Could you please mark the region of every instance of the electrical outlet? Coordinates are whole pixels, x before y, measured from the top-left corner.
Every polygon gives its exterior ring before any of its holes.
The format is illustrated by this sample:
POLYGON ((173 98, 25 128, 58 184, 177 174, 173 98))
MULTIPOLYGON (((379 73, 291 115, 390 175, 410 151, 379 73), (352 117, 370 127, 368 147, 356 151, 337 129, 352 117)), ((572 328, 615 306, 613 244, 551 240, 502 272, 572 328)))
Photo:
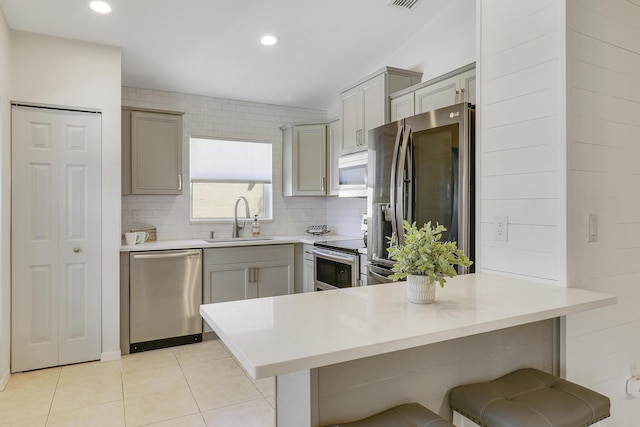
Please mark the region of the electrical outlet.
POLYGON ((132 221, 134 225, 138 225, 142 224, 142 218, 141 211, 137 210, 133 210, 132 213, 132 221))
POLYGON ((494 219, 494 241, 501 241, 505 242, 508 241, 508 216, 496 216, 494 219))
POLYGON ((640 377, 640 364, 639 364, 636 362, 632 362, 630 366, 631 374, 632 377, 640 377))

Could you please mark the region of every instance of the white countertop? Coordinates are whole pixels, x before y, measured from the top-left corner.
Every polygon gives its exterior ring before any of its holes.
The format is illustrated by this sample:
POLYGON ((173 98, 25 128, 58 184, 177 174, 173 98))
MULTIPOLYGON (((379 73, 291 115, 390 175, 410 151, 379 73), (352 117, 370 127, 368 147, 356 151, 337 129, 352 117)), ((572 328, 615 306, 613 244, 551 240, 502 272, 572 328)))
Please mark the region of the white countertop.
POLYGON ((444 289, 438 286, 435 303, 425 305, 409 303, 406 297, 406 283, 402 282, 338 290, 202 305, 199 312, 253 378, 263 378, 420 346, 561 316, 617 303, 617 296, 573 288, 566 288, 503 276, 484 274, 471 274, 448 279, 444 289))
POLYGON ((281 244, 294 243, 301 243, 312 244, 317 241, 325 241, 346 240, 362 238, 362 236, 356 237, 352 236, 336 235, 312 236, 314 235, 298 235, 296 236, 266 236, 253 240, 248 237, 244 240, 240 240, 234 241, 230 238, 220 238, 213 242, 203 239, 167 240, 148 241, 142 244, 132 245, 123 244, 120 248, 120 252, 148 251, 153 250, 187 249, 202 248, 231 247, 281 244))

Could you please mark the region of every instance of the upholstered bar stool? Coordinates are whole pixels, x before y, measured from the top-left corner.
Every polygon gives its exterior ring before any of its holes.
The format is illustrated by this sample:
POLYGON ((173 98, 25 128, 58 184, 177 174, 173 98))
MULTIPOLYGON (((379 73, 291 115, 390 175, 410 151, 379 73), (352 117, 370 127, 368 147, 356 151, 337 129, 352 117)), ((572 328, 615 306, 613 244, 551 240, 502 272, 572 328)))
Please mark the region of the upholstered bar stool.
POLYGON ((410 403, 394 407, 361 420, 346 423, 334 424, 325 427, 455 427, 453 424, 417 403, 410 403))
POLYGON ((610 416, 610 400, 605 396, 579 385, 535 369, 529 368, 515 371, 492 381, 463 385, 450 390, 450 404, 454 412, 453 423, 459 427, 537 427, 541 426, 554 427, 567 427, 600 426, 605 424, 599 422, 610 416))

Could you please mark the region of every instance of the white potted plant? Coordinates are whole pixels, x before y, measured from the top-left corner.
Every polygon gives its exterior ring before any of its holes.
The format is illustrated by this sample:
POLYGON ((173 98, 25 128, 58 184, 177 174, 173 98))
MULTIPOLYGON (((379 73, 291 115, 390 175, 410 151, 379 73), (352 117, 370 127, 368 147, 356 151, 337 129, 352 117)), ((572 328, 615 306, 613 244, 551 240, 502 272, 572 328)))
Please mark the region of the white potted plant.
POLYGON ((462 250, 458 249, 456 242, 441 242, 442 233, 446 231, 445 227, 439 224, 434 227, 428 222, 418 229, 415 222, 411 225, 408 221, 404 221, 404 237, 405 243, 401 245, 391 245, 389 252, 391 259, 395 261, 393 268, 394 274, 390 276, 393 281, 407 277, 407 296, 410 301, 416 303, 432 303, 435 298, 435 283, 438 282, 443 288, 447 277, 453 277, 457 275, 456 266, 461 265, 468 268, 472 263, 462 250))

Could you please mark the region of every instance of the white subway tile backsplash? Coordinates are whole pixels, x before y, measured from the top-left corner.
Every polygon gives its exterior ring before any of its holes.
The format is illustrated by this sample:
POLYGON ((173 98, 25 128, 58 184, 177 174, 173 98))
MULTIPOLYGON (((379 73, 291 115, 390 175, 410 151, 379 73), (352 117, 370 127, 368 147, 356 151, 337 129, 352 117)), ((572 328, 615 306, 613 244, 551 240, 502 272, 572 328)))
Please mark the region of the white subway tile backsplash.
MULTIPOLYGON (((281 195, 282 166, 281 153, 282 147, 280 126, 289 123, 327 120, 325 111, 289 107, 179 93, 128 87, 122 87, 122 104, 127 106, 185 112, 183 119, 184 149, 184 173, 188 175, 188 139, 190 135, 199 136, 269 141, 273 143, 274 216, 273 221, 262 221, 262 233, 266 235, 282 234, 286 235, 303 234, 308 225, 328 223, 328 205, 331 205, 331 220, 334 234, 361 235, 358 213, 367 203, 360 201, 339 200, 320 197, 288 198, 281 195), (312 215, 304 214, 310 208, 312 215)), ((231 224, 206 224, 190 223, 190 200, 187 188, 181 196, 167 196, 131 195, 122 197, 122 226, 123 232, 138 224, 133 224, 133 210, 137 211, 142 224, 156 225, 159 239, 176 239, 207 238, 211 229, 223 236, 231 234, 231 224)))

